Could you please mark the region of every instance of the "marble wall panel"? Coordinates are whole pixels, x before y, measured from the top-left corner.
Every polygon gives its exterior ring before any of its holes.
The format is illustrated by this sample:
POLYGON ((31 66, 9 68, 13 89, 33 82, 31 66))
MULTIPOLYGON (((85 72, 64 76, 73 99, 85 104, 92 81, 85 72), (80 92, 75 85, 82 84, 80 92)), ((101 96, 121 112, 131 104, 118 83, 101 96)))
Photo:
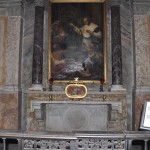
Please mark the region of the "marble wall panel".
POLYGON ((121 36, 122 54, 122 72, 123 86, 129 91, 133 90, 132 89, 133 71, 133 55, 132 34, 132 30, 131 32, 132 26, 132 13, 131 6, 129 2, 122 2, 122 4, 120 6, 120 10, 121 16, 120 14, 121 22, 121 36))
POLYGON ((148 27, 147 16, 145 15, 143 16, 134 16, 135 28, 135 42, 136 58, 136 81, 137 85, 142 85, 149 86, 150 84, 150 65, 149 67, 150 63, 149 51, 148 38, 148 27))
POLYGON ((138 130, 139 130, 140 121, 141 117, 142 107, 145 102, 150 100, 150 94, 149 93, 145 94, 147 93, 137 93, 136 97, 135 110, 136 114, 135 119, 135 129, 138 130))
POLYGON ((16 93, 12 94, 14 93, 9 94, 11 93, 1 93, 0 96, 0 129, 10 129, 14 130, 18 129, 18 94, 16 93))
POLYGON ((19 63, 20 52, 21 51, 20 44, 21 22, 21 17, 9 17, 8 20, 8 35, 7 42, 6 59, 6 85, 9 86, 16 86, 20 83, 18 83, 19 75, 19 63))
POLYGON ((46 131, 64 132, 81 131, 108 131, 109 111, 109 105, 88 104, 63 104, 65 105, 59 104, 46 104, 46 122, 46 131))
POLYGON ((107 32, 106 39, 106 67, 107 65, 106 70, 106 75, 107 81, 110 85, 112 82, 112 73, 111 75, 112 67, 112 60, 111 53, 112 55, 111 50, 111 13, 110 6, 108 3, 106 6, 106 34, 107 32))
POLYGON ((6 45, 7 29, 7 17, 5 16, 1 16, 0 19, 0 86, 3 86, 5 82, 5 78, 6 74, 5 75, 6 60, 6 45))
POLYGON ((141 5, 135 3, 134 5, 133 3, 134 21, 134 25, 135 43, 135 56, 136 60, 135 64, 136 68, 136 82, 137 86, 136 89, 134 113, 135 111, 135 130, 139 130, 139 126, 141 114, 143 104, 150 99, 149 91, 150 83, 150 47, 149 43, 150 37, 150 25, 149 21, 150 9, 150 4, 148 1, 146 5, 145 2, 141 3, 141 5))
POLYGON ((130 1, 122 1, 121 6, 120 4, 120 8, 121 30, 121 36, 122 54, 122 73, 123 87, 127 89, 127 99, 128 109, 127 115, 128 113, 128 119, 127 123, 128 125, 128 129, 131 130, 132 128, 132 92, 134 76, 134 64, 133 57, 134 53, 133 48, 133 42, 132 44, 133 39, 132 34, 132 11, 130 1))
POLYGON ((35 9, 33 4, 27 4, 25 5, 24 20, 25 20, 24 25, 24 33, 23 42, 24 40, 23 47, 23 61, 22 76, 23 76, 22 80, 22 84, 26 87, 29 88, 27 87, 31 86, 32 82, 32 65, 33 53, 33 49, 34 33, 34 21, 35 13, 35 9))
POLYGON ((43 38, 44 36, 43 51, 43 61, 44 59, 43 64, 43 84, 47 81, 46 78, 47 80, 49 76, 48 73, 48 69, 49 71, 48 66, 49 68, 48 64, 48 60, 49 52, 50 50, 48 46, 49 46, 49 36, 48 38, 50 31, 49 33, 50 27, 48 25, 48 21, 49 15, 47 9, 46 9, 44 13, 44 33, 43 38))

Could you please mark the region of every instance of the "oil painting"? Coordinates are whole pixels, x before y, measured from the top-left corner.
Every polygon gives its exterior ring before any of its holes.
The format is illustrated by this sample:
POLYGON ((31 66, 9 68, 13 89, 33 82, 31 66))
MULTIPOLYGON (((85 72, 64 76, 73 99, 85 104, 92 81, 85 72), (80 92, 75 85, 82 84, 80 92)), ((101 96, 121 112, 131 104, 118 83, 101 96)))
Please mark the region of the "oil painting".
POLYGON ((104 78, 104 63, 105 58, 104 53, 104 39, 105 41, 104 34, 104 3, 92 3, 88 2, 84 3, 80 2, 73 3, 69 2, 65 3, 61 2, 62 3, 51 3, 50 14, 51 12, 50 22, 51 30, 50 35, 50 74, 54 79, 59 81, 74 80, 75 76, 82 80, 99 80, 100 78, 104 78))

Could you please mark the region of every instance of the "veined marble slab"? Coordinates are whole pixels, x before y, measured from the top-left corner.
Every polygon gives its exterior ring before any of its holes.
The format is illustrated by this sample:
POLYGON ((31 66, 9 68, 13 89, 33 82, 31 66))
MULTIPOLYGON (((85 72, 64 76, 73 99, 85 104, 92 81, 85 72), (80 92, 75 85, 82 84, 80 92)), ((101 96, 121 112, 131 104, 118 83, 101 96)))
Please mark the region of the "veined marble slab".
POLYGON ((146 85, 146 86, 150 85, 150 75, 149 77, 150 71, 150 67, 149 65, 150 61, 149 52, 148 33, 148 20, 147 16, 134 16, 135 28, 135 39, 136 59, 136 81, 137 85, 146 85))
POLYGON ((109 111, 109 105, 105 105, 89 104, 72 104, 68 103, 70 104, 46 104, 46 108, 45 129, 47 131, 68 132, 75 131, 107 131, 109 111))

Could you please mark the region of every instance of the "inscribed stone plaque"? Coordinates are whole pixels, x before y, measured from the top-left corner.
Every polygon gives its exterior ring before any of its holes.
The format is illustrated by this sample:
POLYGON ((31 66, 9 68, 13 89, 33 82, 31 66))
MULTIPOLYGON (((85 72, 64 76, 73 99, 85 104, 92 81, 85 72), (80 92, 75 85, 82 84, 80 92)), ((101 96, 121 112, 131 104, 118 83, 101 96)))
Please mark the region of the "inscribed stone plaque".
POLYGON ((107 131, 108 117, 109 114, 108 113, 109 105, 105 105, 89 104, 46 104, 46 110, 45 125, 46 131, 57 131, 61 132, 80 131, 107 131))

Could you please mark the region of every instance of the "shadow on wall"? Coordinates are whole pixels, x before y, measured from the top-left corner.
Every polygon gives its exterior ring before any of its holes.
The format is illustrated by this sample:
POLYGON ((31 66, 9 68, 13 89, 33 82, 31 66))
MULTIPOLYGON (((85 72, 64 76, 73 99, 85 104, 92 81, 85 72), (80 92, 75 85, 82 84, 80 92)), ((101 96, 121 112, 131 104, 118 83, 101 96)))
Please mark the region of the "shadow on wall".
MULTIPOLYGON (((15 139, 6 139, 6 150, 18 150, 18 141, 15 139)), ((0 139, 0 150, 4 150, 3 143, 3 139, 0 139)))

